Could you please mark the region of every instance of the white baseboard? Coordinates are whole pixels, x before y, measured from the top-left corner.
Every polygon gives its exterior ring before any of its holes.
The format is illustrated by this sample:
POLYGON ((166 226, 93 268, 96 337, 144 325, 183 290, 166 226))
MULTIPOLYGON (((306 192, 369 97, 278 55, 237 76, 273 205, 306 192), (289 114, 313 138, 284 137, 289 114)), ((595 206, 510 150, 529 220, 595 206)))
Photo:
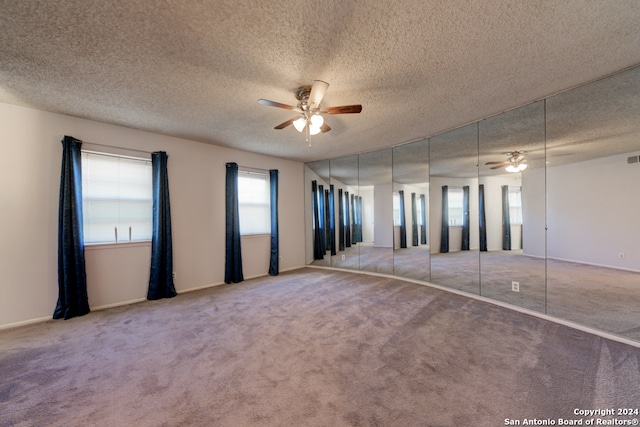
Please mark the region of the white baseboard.
POLYGON ((581 261, 571 259, 567 259, 555 257, 551 257, 547 256, 547 259, 572 263, 592 266, 599 267, 608 268, 616 270, 627 271, 636 273, 640 272, 640 270, 608 265, 581 261))
POLYGON ((0 330, 16 328, 17 327, 25 326, 33 324, 40 323, 53 319, 53 315, 48 317, 44 317, 31 319, 12 323, 1 325, 0 326, 0 330))

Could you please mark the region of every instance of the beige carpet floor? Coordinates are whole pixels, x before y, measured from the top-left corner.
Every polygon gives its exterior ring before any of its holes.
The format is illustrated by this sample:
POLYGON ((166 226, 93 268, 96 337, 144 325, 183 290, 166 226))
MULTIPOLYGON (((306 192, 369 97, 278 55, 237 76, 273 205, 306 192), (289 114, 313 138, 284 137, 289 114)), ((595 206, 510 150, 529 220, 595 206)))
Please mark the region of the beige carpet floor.
POLYGON ((640 349, 487 303, 400 280, 321 269, 304 269, 181 295, 169 300, 148 302, 96 312, 66 321, 60 320, 0 331, 0 426, 503 426, 506 420, 592 418, 574 415, 574 409, 637 408, 640 403, 640 349))

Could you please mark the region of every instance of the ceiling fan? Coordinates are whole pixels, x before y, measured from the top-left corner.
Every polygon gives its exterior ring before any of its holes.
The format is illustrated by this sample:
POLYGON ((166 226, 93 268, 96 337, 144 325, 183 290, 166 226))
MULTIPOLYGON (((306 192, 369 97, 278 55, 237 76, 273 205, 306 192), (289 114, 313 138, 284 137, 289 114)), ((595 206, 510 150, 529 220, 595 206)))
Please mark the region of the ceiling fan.
POLYGON ((312 85, 302 86, 296 89, 294 93, 299 102, 295 107, 293 106, 263 99, 259 99, 258 103, 262 105, 271 106, 290 110, 298 113, 298 115, 274 127, 274 129, 283 129, 292 124, 300 132, 306 131, 306 141, 310 147, 309 136, 318 134, 319 132, 325 133, 331 130, 330 126, 324 122, 324 114, 343 114, 360 113, 362 109, 362 105, 352 105, 321 108, 321 103, 329 84, 320 80, 315 80, 312 85))
POLYGON ((515 173, 523 171, 527 168, 526 160, 524 156, 527 154, 526 151, 520 150, 509 152, 503 153, 507 156, 507 160, 503 161, 498 161, 486 162, 485 165, 494 165, 489 169, 498 169, 506 166, 505 170, 508 172, 515 173))

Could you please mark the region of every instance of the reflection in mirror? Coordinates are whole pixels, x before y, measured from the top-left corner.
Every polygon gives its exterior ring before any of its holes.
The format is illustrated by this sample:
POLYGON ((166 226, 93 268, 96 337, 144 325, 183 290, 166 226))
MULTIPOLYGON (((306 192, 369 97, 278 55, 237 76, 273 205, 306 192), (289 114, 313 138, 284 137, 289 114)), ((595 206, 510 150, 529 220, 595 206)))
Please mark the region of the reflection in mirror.
POLYGON ((392 188, 392 149, 385 149, 359 155, 358 162, 359 175, 358 184, 358 195, 350 200, 354 219, 352 227, 353 234, 352 243, 359 245, 360 266, 361 270, 386 274, 393 274, 393 211, 392 188))
POLYGON ((399 146, 393 148, 393 209, 394 275, 430 282, 429 229, 429 145, 428 138, 415 142, 399 146))
POLYGON ((354 208, 352 204, 352 198, 355 203, 358 192, 358 156, 354 155, 330 160, 330 191, 333 191, 333 197, 335 228, 334 239, 337 251, 331 257, 331 267, 359 270, 359 232, 358 223, 359 219, 357 207, 354 217, 354 208))
POLYGON ((640 68, 634 68, 551 97, 547 101, 547 196, 548 200, 547 289, 547 310, 549 314, 640 341, 640 252, 638 248, 640 200, 637 189, 640 177, 640 68))
POLYGON ((307 264, 329 266, 332 249, 335 245, 332 240, 331 221, 333 214, 330 197, 330 160, 323 160, 305 164, 305 211, 306 229, 312 231, 306 235, 306 244, 307 264))
POLYGON ((539 311, 545 311, 545 150, 544 101, 539 101, 484 120, 479 123, 479 194, 481 295, 497 300, 539 311))
POLYGON ((431 270, 431 282, 476 294, 480 293, 479 266, 478 181, 478 124, 474 123, 430 138, 430 192, 431 270))

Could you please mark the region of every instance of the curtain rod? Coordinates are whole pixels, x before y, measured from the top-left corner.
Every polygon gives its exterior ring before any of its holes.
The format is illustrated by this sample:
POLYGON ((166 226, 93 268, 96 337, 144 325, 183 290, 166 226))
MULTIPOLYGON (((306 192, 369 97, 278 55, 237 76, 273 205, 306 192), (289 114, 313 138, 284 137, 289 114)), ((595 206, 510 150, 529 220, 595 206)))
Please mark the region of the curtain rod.
POLYGON ((263 173, 267 172, 266 173, 270 172, 270 170, 246 166, 238 165, 239 169, 242 169, 250 172, 253 171, 263 173))
MULTIPOLYGON (((111 145, 97 143, 89 141, 84 141, 84 140, 81 142, 88 144, 98 146, 113 148, 136 152, 148 154, 153 154, 153 152, 149 151, 134 149, 123 147, 111 145)), ((65 137, 63 136, 62 135, 61 139, 65 137)))

